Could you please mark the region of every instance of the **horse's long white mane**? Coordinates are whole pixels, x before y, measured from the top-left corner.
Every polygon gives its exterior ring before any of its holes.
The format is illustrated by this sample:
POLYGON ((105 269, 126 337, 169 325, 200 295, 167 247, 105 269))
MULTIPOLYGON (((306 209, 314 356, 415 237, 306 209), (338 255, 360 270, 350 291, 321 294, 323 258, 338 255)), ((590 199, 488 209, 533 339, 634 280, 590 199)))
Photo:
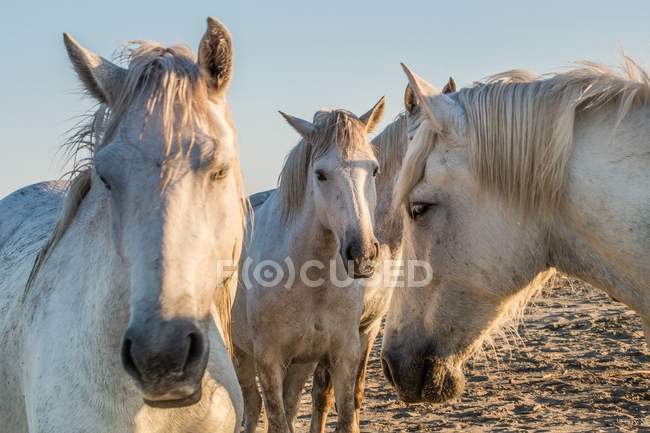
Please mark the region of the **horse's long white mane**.
POLYGON ((370 147, 366 135, 366 126, 351 112, 339 109, 331 110, 324 110, 317 111, 314 118, 315 131, 309 141, 302 139, 289 153, 279 176, 279 189, 281 198, 282 214, 285 221, 292 219, 303 205, 309 167, 313 161, 326 153, 335 146, 341 150, 344 157, 355 149, 370 147))
MULTIPOLYGON (((561 202, 566 184, 568 164, 572 146, 575 113, 596 108, 611 102, 618 102, 617 126, 633 105, 650 101, 650 79, 648 73, 627 56, 620 72, 606 66, 590 62, 581 62, 578 68, 565 72, 531 80, 535 75, 520 70, 504 72, 489 78, 485 83, 461 90, 454 96, 467 115, 467 151, 471 171, 483 189, 495 192, 509 205, 525 212, 552 212, 561 202)), ((414 139, 405 160, 395 194, 395 204, 404 203, 409 193, 423 175, 427 156, 433 149, 439 131, 433 131, 428 122, 423 122, 414 139)))

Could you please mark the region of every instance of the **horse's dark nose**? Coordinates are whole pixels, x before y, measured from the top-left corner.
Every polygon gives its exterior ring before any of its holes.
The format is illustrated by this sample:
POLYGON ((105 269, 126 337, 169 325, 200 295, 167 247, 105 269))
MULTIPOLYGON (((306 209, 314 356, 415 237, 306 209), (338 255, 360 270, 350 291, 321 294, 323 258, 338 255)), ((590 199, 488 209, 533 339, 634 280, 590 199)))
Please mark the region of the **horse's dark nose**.
POLYGON ((425 363, 418 359, 414 362, 406 362, 407 366, 399 353, 383 351, 381 359, 382 369, 385 377, 390 384, 395 388, 401 400, 409 403, 413 403, 422 401, 421 392, 423 386, 424 370, 425 363))
POLYGON ((349 243, 342 257, 346 266, 346 269, 349 273, 350 263, 352 266, 352 274, 353 278, 369 278, 374 274, 375 268, 375 262, 378 256, 379 250, 379 245, 377 241, 373 239, 373 241, 365 243, 357 239, 355 239, 349 243))
POLYGON ((201 382, 208 358, 208 340, 202 331, 190 321, 182 320, 160 321, 156 324, 150 322, 140 325, 131 324, 125 333, 122 345, 122 363, 127 373, 131 376, 142 391, 147 402, 169 402, 200 398, 201 382))
POLYGON ((441 403, 458 397, 464 389, 465 380, 461 370, 456 368, 451 368, 447 360, 429 355, 414 355, 406 352, 398 353, 384 350, 381 361, 384 375, 388 381, 396 390, 401 400, 410 403, 426 402, 433 403, 441 403))

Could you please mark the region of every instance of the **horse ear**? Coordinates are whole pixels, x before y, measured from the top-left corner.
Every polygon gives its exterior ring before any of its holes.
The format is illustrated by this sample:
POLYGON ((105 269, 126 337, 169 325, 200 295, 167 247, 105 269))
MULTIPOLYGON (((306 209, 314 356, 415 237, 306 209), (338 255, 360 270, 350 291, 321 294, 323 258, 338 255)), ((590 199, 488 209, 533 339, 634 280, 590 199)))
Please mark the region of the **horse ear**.
POLYGON ((417 100, 415 94, 411 88, 409 84, 407 84, 404 95, 404 107, 408 113, 413 114, 418 105, 417 100))
POLYGON ((216 98, 222 95, 227 88, 232 78, 233 63, 232 62, 233 58, 232 39, 229 31, 220 21, 212 17, 207 17, 207 29, 199 44, 198 57, 198 64, 208 81, 208 91, 211 98, 216 98))
POLYGON ((427 101, 427 96, 434 96, 440 92, 424 80, 413 73, 405 64, 401 63, 401 65, 409 81, 409 87, 413 92, 418 106, 420 106, 431 123, 434 130, 438 131, 442 130, 442 126, 436 117, 427 101))
POLYGON ((312 138, 315 131, 315 127, 311 122, 289 115, 281 111, 279 112, 285 119, 304 139, 308 141, 312 138))
POLYGON ((106 104, 110 107, 115 101, 126 78, 127 71, 111 62, 84 48, 73 38, 68 34, 64 32, 63 39, 70 60, 79 78, 88 92, 100 102, 106 104))
POLYGON ((448 82, 444 87, 442 91, 443 94, 447 94, 456 92, 457 87, 455 82, 453 78, 449 76, 449 80, 448 82))
POLYGON ((372 133, 376 128, 381 121, 383 117, 385 110, 385 95, 368 111, 359 118, 366 126, 367 133, 372 133))

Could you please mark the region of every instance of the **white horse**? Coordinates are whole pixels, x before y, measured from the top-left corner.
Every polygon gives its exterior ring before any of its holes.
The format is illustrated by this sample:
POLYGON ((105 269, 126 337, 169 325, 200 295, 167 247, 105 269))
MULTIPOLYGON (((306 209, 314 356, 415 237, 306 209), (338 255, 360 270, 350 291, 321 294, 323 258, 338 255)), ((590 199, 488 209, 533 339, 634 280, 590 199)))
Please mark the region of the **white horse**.
POLYGON ((66 183, 39 184, 19 190, 0 202, 0 392, 0 423, 3 432, 130 433, 233 433, 239 429, 243 401, 226 345, 233 284, 228 285, 228 274, 218 271, 217 261, 238 259, 245 221, 234 129, 224 94, 232 73, 231 39, 225 26, 210 18, 196 60, 189 49, 141 42, 131 53, 128 70, 122 68, 81 47, 68 34, 63 36, 72 64, 87 91, 102 104, 92 123, 73 139, 74 152, 89 146, 91 154, 85 165, 79 166, 66 194, 66 183))
MULTIPOLYGON (((379 246, 378 266, 374 273, 384 272, 375 278, 362 280, 361 284, 363 292, 363 308, 359 325, 360 343, 360 359, 355 382, 355 408, 358 420, 364 396, 365 380, 367 364, 372 347, 381 327, 381 322, 387 309, 394 286, 399 280, 390 275, 393 264, 400 262, 402 233, 400 221, 391 218, 391 210, 393 189, 408 142, 406 113, 401 113, 374 138, 371 142, 379 163, 379 172, 376 179, 377 203, 375 209, 375 232, 379 246)), ((312 364, 293 368, 288 371, 285 383, 290 388, 284 390, 285 408, 290 423, 295 423, 297 408, 307 375, 313 373, 311 433, 321 433, 325 432, 327 417, 333 402, 333 389, 329 372, 326 365, 319 363, 315 370, 312 364)), ((251 397, 257 403, 247 411, 246 428, 248 432, 253 432, 260 412, 260 400, 252 387, 249 392, 255 392, 251 397)), ((253 194, 250 198, 250 203, 253 209, 259 208, 276 190, 271 190, 253 194)), ((451 77, 443 89, 443 93, 456 92, 455 83, 451 77)), ((416 125, 411 125, 412 135, 416 125)))
POLYGON ((255 381, 256 373, 261 383, 270 433, 293 431, 293 420, 299 394, 305 379, 320 361, 331 375, 338 408, 338 432, 359 431, 355 408, 355 380, 360 359, 359 325, 363 306, 362 281, 373 276, 378 255, 378 243, 374 236, 375 180, 379 167, 367 137, 383 116, 384 98, 360 118, 344 110, 320 110, 314 117, 314 123, 284 115, 287 120, 304 138, 290 153, 280 176, 280 186, 255 211, 255 224, 241 260, 250 264, 242 267, 233 314, 233 333, 237 370, 245 401, 245 431, 254 432, 260 412, 260 400, 255 381), (275 265, 276 281, 262 281, 259 268, 269 263, 275 265), (354 278, 348 279, 348 271, 354 278))
MULTIPOLYGON (((363 308, 359 329, 361 345, 360 350, 360 361, 357 371, 355 387, 355 408, 359 419, 364 396, 366 369, 372 346, 381 328, 382 320, 387 310, 394 287, 400 285, 399 268, 395 266, 401 261, 402 251, 402 221, 392 218, 391 206, 394 187, 408 143, 407 117, 405 113, 400 113, 395 120, 385 127, 372 141, 378 160, 380 169, 376 179, 377 203, 375 210, 375 232, 379 245, 379 264, 376 273, 380 273, 374 278, 362 281, 363 299, 363 308)), ((319 364, 314 373, 312 385, 312 410, 311 433, 324 433, 328 414, 333 402, 333 390, 329 373, 325 365, 319 364)), ((451 77, 441 92, 451 93, 456 91, 455 82, 451 77)), ((289 401, 296 405, 300 396, 298 392, 289 401)), ((410 124, 412 135, 417 125, 410 124)), ((293 416, 297 412, 294 405, 293 416)))
POLYGON ((383 344, 383 362, 385 373, 404 401, 442 402, 459 395, 463 387, 462 365, 494 327, 525 302, 556 268, 601 288, 637 312, 648 327, 650 320, 650 81, 647 74, 628 59, 622 76, 593 62, 565 73, 521 83, 506 79, 521 73, 501 74, 503 80, 443 95, 405 69, 414 92, 407 96, 407 102, 415 98, 421 108, 422 123, 409 146, 396 187, 395 204, 404 216, 405 255, 430 262, 434 274, 426 289, 402 289, 394 293, 388 315, 383 344))

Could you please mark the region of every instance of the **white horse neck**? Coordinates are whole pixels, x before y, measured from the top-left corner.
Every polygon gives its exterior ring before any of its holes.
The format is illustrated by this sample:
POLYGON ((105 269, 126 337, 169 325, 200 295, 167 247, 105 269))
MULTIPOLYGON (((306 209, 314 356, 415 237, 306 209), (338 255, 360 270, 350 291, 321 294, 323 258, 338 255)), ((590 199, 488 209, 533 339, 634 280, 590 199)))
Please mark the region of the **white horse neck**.
POLYGON ((606 291, 612 296, 639 312, 646 320, 650 320, 650 227, 647 222, 650 214, 650 124, 650 106, 634 106, 617 128, 615 124, 617 106, 613 102, 599 109, 579 113, 576 120, 572 153, 569 169, 569 177, 564 203, 555 222, 551 251, 552 262, 559 269, 583 279, 606 291))
POLYGON ((108 198, 91 190, 80 206, 71 224, 40 270, 25 300, 25 311, 28 317, 33 310, 33 319, 24 321, 26 332, 58 328, 68 337, 52 335, 59 341, 69 341, 70 347, 76 349, 71 353, 61 350, 60 362, 82 369, 92 369, 93 373, 78 379, 82 387, 87 386, 100 394, 124 395, 124 403, 127 395, 137 395, 131 382, 122 370, 119 350, 122 334, 129 317, 129 295, 124 278, 123 264, 116 252, 113 239, 110 235, 111 222, 101 203, 108 198), (125 394, 125 389, 132 391, 125 394))

